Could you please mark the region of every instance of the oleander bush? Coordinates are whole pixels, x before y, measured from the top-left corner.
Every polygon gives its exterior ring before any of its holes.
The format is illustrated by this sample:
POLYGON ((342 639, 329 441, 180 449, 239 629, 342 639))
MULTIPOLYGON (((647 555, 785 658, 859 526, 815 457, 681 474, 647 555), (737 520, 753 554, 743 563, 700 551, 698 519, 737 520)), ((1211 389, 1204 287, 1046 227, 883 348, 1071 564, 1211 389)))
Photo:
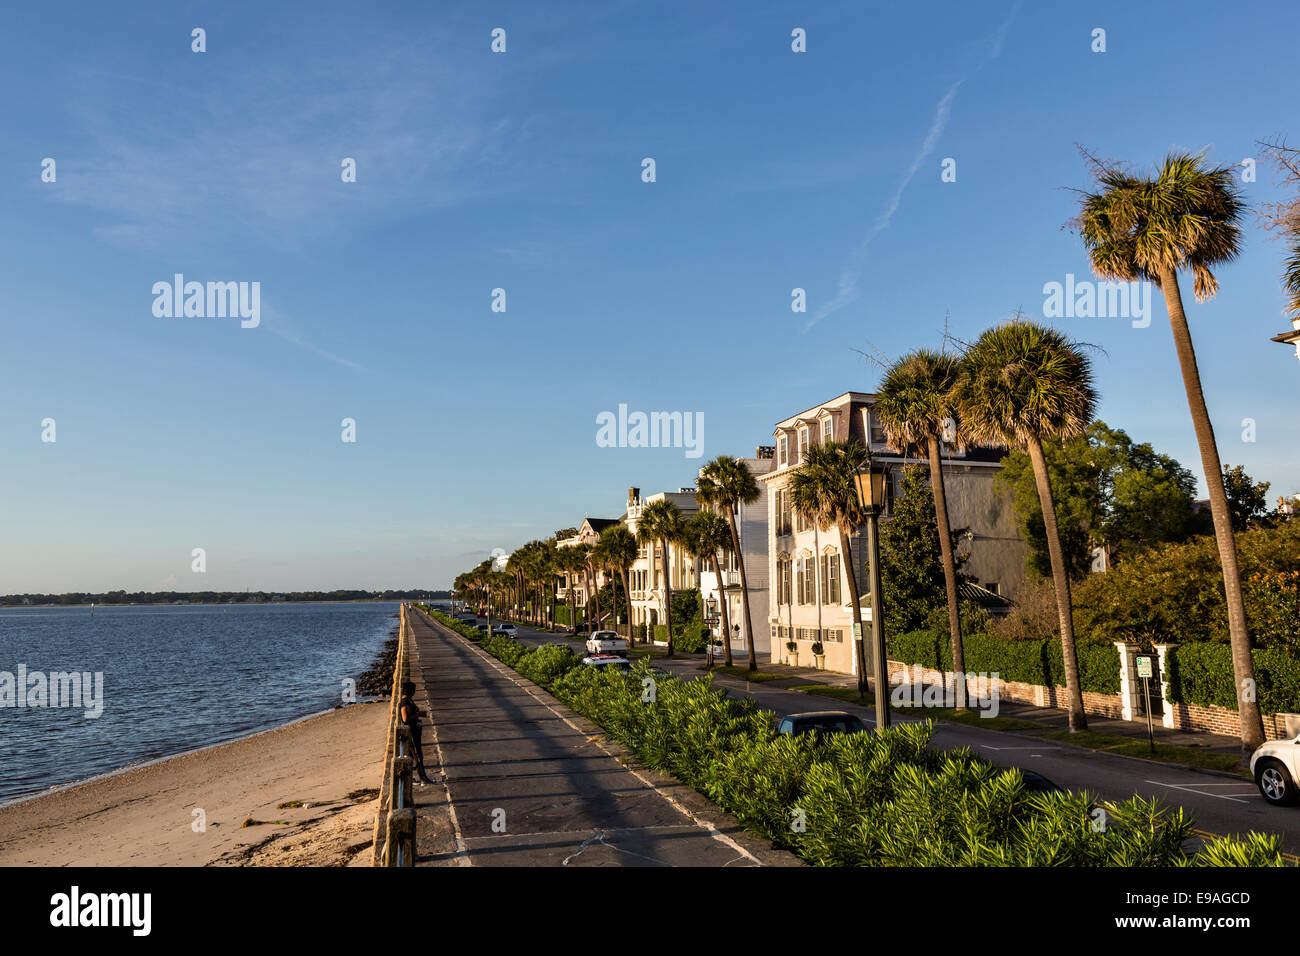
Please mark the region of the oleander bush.
MULTIPOLYGON (((752 697, 733 699, 706 676, 689 682, 653 673, 644 659, 628 674, 565 662, 560 647, 541 647, 516 657, 517 669, 621 742, 645 765, 672 774, 716 802, 747 828, 815 865, 860 866, 1281 866, 1280 839, 1255 832, 1239 839, 1213 841, 1193 855, 1183 849, 1194 822, 1180 809, 1171 811, 1143 798, 1100 804, 1088 793, 1043 794, 1027 791, 1020 771, 997 769, 966 748, 942 752, 931 747, 935 728, 932 722, 903 724, 879 733, 798 737, 776 734, 772 713, 759 709, 752 697)), ((489 653, 516 654, 507 638, 480 642, 489 653)))
POLYGON ((550 686, 570 669, 579 665, 579 661, 570 648, 556 645, 547 645, 528 652, 521 657, 515 666, 519 673, 528 679, 544 687, 550 686))

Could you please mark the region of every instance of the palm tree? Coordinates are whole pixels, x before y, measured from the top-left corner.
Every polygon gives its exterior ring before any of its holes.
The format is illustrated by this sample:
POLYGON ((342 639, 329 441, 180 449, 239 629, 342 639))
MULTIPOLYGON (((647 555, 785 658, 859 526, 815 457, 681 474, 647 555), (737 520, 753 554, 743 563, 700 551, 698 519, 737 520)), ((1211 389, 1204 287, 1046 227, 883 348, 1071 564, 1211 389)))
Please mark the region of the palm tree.
POLYGON ((713 460, 701 469, 697 485, 697 501, 722 510, 728 520, 733 550, 736 556, 741 582, 743 602, 743 613, 748 645, 749 671, 757 670, 755 640, 744 556, 735 515, 740 503, 753 504, 761 494, 753 474, 745 464, 732 457, 723 455, 713 460))
POLYGON ((1077 223, 1095 272, 1106 279, 1154 281, 1164 295, 1203 467, 1224 581, 1243 755, 1247 756, 1263 743, 1263 726, 1254 688, 1254 668, 1243 600, 1237 554, 1220 459, 1201 384, 1199 370, 1181 296, 1178 270, 1191 270, 1196 301, 1204 301, 1216 294, 1219 284, 1210 267, 1235 260, 1241 248, 1241 220, 1246 208, 1235 180, 1235 167, 1210 167, 1203 154, 1169 153, 1152 178, 1142 178, 1093 160, 1093 171, 1099 187, 1097 193, 1085 193, 1077 223))
POLYGON ((975 441, 990 446, 1016 447, 1027 451, 1034 470, 1053 575, 1060 625, 1070 731, 1079 732, 1087 730, 1074 637, 1070 583, 1059 534, 1053 492, 1042 448, 1043 440, 1066 440, 1083 434, 1092 420, 1096 401, 1090 361, 1081 347, 1056 330, 1018 319, 987 330, 966 351, 955 396, 964 431, 975 441))
POLYGON ((606 569, 615 577, 622 580, 627 611, 630 642, 632 633, 632 614, 629 581, 630 566, 637 560, 638 550, 636 539, 624 524, 616 524, 605 528, 602 532, 597 546, 601 551, 606 569))
POLYGON ((645 506, 638 521, 637 538, 640 543, 660 547, 664 580, 664 607, 667 630, 667 657, 673 657, 671 598, 672 594, 669 563, 671 545, 681 541, 684 527, 682 513, 676 505, 666 499, 659 499, 645 506))
MULTIPOLYGON (((831 440, 808 447, 801 463, 790 477, 789 490, 792 510, 824 531, 837 527, 852 603, 853 621, 861 627, 861 602, 849 535, 867 520, 856 493, 855 476, 870 464, 870 451, 858 440, 831 440)), ((858 639, 856 648, 859 696, 868 690, 865 639, 858 639)), ((877 675, 877 694, 884 694, 888 675, 877 675)), ((881 605, 879 595, 872 594, 873 615, 879 614, 881 605)))
POLYGON ((570 629, 576 632, 576 604, 573 583, 573 575, 585 569, 585 557, 575 545, 555 549, 555 570, 565 575, 568 603, 568 613, 570 629))
MULTIPOLYGON (((926 349, 919 349, 902 357, 889 368, 880 387, 874 411, 891 446, 905 454, 909 448, 923 449, 928 456, 931 488, 934 500, 947 598, 950 634, 954 671, 958 675, 965 675, 964 656, 960 623, 958 586, 940 453, 946 425, 956 421, 952 393, 958 378, 959 362, 955 356, 926 349)), ((960 678, 957 709, 964 709, 966 701, 965 679, 960 678)))
POLYGON ((558 566, 556 539, 552 537, 541 542, 537 552, 537 565, 538 583, 541 602, 540 611, 540 621, 553 631, 555 624, 555 597, 558 566), (545 610, 548 606, 550 610, 549 620, 547 620, 545 610))
POLYGON ((598 625, 599 619, 598 578, 598 566, 594 556, 593 546, 585 543, 575 546, 571 549, 581 554, 582 558, 580 569, 582 573, 587 595, 587 600, 584 606, 584 620, 589 634, 592 629, 593 614, 598 625))
POLYGON ((721 606, 721 630, 727 667, 733 666, 728 601, 724 591, 719 558, 719 553, 726 553, 731 547, 731 533, 727 522, 714 511, 702 510, 691 517, 687 523, 685 535, 688 548, 696 557, 710 562, 717 582, 719 602, 721 606))

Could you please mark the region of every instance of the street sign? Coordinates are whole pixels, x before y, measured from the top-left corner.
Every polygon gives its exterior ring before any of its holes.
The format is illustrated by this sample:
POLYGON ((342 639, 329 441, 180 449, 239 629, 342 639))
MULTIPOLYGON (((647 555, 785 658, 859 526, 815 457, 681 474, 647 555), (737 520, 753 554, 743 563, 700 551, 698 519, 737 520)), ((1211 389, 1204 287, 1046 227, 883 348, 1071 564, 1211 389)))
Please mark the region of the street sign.
POLYGON ((1137 676, 1144 678, 1151 678, 1153 675, 1152 662, 1150 656, 1136 656, 1137 672, 1137 676))
POLYGON ((856 640, 860 640, 862 636, 862 626, 860 622, 853 622, 853 635, 856 640))

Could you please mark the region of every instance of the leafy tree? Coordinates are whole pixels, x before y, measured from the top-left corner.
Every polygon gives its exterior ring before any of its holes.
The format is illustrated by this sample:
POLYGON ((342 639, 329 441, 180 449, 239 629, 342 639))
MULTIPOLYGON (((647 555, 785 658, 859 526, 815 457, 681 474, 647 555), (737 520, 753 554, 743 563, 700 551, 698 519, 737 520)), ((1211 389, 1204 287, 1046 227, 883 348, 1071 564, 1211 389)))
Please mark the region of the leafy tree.
POLYGON ((1241 465, 1229 466, 1225 465, 1223 471, 1223 479, 1233 531, 1240 531, 1252 526, 1269 513, 1268 498, 1269 482, 1256 482, 1246 473, 1241 465))
POLYGON ((1195 298, 1203 302, 1218 291, 1218 281, 1211 268, 1234 260, 1241 250, 1241 222, 1246 209, 1237 180, 1235 166, 1210 167, 1202 154, 1170 153, 1151 178, 1137 176, 1124 169, 1093 160, 1098 192, 1084 194, 1077 222, 1095 272, 1104 278, 1127 281, 1146 280, 1155 283, 1162 291, 1199 448, 1223 574, 1236 683, 1243 758, 1263 743, 1263 724, 1254 689, 1256 685, 1231 516, 1219 455, 1177 277, 1180 269, 1192 272, 1195 298))
MULTIPOLYGON (((1129 558, 1107 574, 1090 575, 1079 587, 1075 615, 1080 634, 1090 640, 1107 643, 1118 640, 1179 643, 1230 640, 1217 543, 1213 536, 1203 535, 1184 542, 1156 546, 1129 558)), ((1247 618, 1255 643, 1261 647, 1287 647, 1300 623, 1300 611, 1288 620, 1288 609, 1294 600, 1300 606, 1300 521, 1287 521, 1274 526, 1258 525, 1235 536, 1245 583, 1244 596, 1247 618)))
MULTIPOLYGON (((1053 488, 1062 547, 1072 578, 1079 579, 1089 571, 1092 547, 1103 547, 1113 559, 1158 543, 1186 540, 1196 528, 1192 507, 1196 478, 1173 458, 1154 451, 1149 443, 1136 443, 1124 432, 1097 421, 1082 435, 1061 441, 1044 442, 1043 451, 1053 488)), ((1027 567, 1038 576, 1051 576, 1041 507, 1029 454, 1013 449, 1004 459, 997 481, 1011 490, 1023 537, 1029 546, 1027 567)))
MULTIPOLYGON (((904 467, 901 493, 895 500, 890 516, 880 523, 881 583, 885 625, 891 634, 904 633, 923 628, 935 610, 946 605, 946 585, 942 562, 942 551, 931 490, 926 478, 924 466, 918 464, 904 467)), ((957 553, 953 547, 954 558, 958 572, 965 556, 957 553)), ((951 536, 955 538, 962 534, 960 530, 951 536)))

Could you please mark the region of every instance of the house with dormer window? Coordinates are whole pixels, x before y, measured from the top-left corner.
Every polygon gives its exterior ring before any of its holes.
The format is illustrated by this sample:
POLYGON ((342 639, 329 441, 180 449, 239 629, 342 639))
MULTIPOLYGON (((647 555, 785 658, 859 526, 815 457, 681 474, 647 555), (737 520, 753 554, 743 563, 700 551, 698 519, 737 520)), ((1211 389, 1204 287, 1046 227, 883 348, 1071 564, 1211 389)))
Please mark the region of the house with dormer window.
MULTIPOLYGON (((881 425, 873 413, 874 393, 848 392, 775 424, 773 468, 758 477, 766 489, 768 512, 767 562, 769 583, 768 646, 774 662, 786 658, 786 642, 796 641, 803 664, 811 660, 811 644, 823 644, 827 669, 856 674, 851 598, 845 566, 851 560, 863 598, 863 633, 870 633, 866 536, 865 526, 849 533, 849 554, 842 554, 838 528, 824 531, 794 515, 789 493, 789 477, 799 468, 810 447, 823 441, 855 439, 869 445, 875 461, 887 467, 886 503, 881 519, 888 521, 894 500, 901 494, 903 467, 925 460, 906 456, 887 445, 881 425)), ((1026 547, 1018 531, 1010 492, 994 485, 1003 451, 942 444, 945 485, 952 528, 967 528, 963 550, 970 553, 963 570, 984 593, 1013 600, 1025 576, 1026 547)))

